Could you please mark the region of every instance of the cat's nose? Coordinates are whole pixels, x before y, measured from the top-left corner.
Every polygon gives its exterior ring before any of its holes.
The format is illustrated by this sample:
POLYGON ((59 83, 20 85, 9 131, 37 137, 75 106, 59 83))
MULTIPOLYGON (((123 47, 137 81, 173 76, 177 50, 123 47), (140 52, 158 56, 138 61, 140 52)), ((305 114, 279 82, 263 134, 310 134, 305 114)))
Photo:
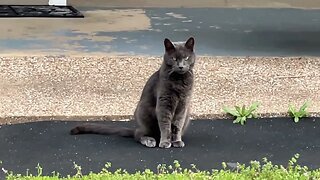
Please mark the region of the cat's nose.
POLYGON ((184 68, 179 66, 179 69, 183 70, 182 69, 184 68))

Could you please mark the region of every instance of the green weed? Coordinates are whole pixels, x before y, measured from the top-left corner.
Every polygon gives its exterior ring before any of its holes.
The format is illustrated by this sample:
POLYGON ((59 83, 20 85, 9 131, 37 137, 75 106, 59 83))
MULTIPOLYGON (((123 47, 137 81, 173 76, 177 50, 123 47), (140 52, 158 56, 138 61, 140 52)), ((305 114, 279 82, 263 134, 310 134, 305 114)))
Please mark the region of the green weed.
POLYGON ((266 158, 263 158, 262 162, 258 161, 251 161, 248 165, 237 163, 237 167, 231 170, 225 162, 222 163, 222 170, 214 169, 210 171, 202 171, 197 169, 195 165, 191 165, 191 168, 182 168, 178 161, 174 161, 173 165, 168 166, 164 164, 159 165, 156 172, 147 169, 142 172, 139 171, 131 174, 124 170, 120 169, 113 172, 107 170, 111 167, 111 163, 107 163, 100 173, 90 173, 84 176, 81 172, 81 167, 75 164, 74 167, 78 172, 72 176, 62 177, 55 173, 50 176, 46 176, 42 175, 42 168, 37 165, 37 175, 27 174, 28 175, 15 174, 11 172, 7 173, 6 180, 17 180, 15 179, 23 180, 96 180, 94 179, 107 180, 111 179, 114 180, 130 179, 147 180, 174 180, 195 179, 200 180, 204 179, 233 180, 244 180, 248 179, 263 180, 268 179, 291 180, 302 179, 300 180, 319 179, 320 177, 320 169, 311 170, 304 166, 300 166, 297 162, 300 154, 295 154, 289 161, 287 166, 279 165, 275 165, 266 158))
POLYGON ((223 110, 227 113, 235 117, 236 119, 232 122, 235 123, 241 123, 239 124, 244 125, 248 117, 249 118, 256 118, 256 114, 255 116, 254 111, 258 108, 260 104, 257 102, 255 102, 248 108, 247 109, 245 105, 242 106, 242 108, 236 105, 234 109, 232 109, 228 107, 224 107, 223 110))
POLYGON ((289 105, 289 109, 288 111, 290 115, 290 116, 294 118, 294 122, 297 122, 295 123, 299 122, 300 119, 304 117, 307 117, 309 114, 306 109, 308 106, 309 108, 309 102, 306 101, 300 108, 297 112, 296 108, 291 104, 289 105))

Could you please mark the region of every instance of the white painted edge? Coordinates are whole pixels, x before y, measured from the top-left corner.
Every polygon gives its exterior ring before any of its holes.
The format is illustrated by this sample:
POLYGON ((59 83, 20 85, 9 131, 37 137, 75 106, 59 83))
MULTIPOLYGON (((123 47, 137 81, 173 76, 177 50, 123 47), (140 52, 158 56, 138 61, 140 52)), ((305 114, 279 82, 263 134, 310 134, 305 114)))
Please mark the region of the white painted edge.
POLYGON ((67 0, 49 0, 48 4, 49 2, 49 5, 66 6, 67 4, 67 0))

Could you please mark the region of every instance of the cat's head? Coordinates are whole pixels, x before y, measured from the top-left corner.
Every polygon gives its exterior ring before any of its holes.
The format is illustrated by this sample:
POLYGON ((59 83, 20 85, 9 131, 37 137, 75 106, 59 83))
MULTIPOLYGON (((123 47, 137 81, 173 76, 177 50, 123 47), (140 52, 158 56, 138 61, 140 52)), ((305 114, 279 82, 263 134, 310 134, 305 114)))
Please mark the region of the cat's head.
POLYGON ((171 73, 175 72, 176 73, 183 74, 189 71, 193 68, 195 61, 194 45, 195 41, 193 37, 191 37, 185 42, 178 42, 172 43, 167 37, 164 41, 165 51, 164 58, 164 62, 170 69, 171 67, 170 71, 171 73))

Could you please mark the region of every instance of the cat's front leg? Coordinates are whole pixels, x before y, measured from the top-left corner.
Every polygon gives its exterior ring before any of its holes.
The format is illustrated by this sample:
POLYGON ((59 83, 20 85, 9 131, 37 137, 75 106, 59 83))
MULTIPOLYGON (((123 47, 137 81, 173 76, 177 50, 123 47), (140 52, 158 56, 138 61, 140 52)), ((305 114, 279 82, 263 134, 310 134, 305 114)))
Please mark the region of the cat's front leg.
POLYGON ((158 118, 159 126, 161 135, 160 140, 159 147, 162 148, 170 148, 171 146, 171 119, 169 114, 159 113, 158 118))
POLYGON ((185 145, 185 144, 182 140, 182 136, 183 128, 186 120, 187 114, 186 116, 186 111, 184 108, 182 111, 177 113, 173 120, 171 128, 172 140, 172 146, 175 147, 184 147, 185 145))
POLYGON ((185 145, 185 144, 182 140, 182 130, 178 127, 176 125, 172 125, 172 146, 175 147, 184 147, 185 145))
POLYGON ((156 110, 157 118, 160 130, 161 135, 160 140, 159 147, 162 148, 170 148, 171 146, 171 126, 173 115, 173 114, 175 107, 173 99, 171 98, 170 98, 163 97, 158 99, 156 110))

